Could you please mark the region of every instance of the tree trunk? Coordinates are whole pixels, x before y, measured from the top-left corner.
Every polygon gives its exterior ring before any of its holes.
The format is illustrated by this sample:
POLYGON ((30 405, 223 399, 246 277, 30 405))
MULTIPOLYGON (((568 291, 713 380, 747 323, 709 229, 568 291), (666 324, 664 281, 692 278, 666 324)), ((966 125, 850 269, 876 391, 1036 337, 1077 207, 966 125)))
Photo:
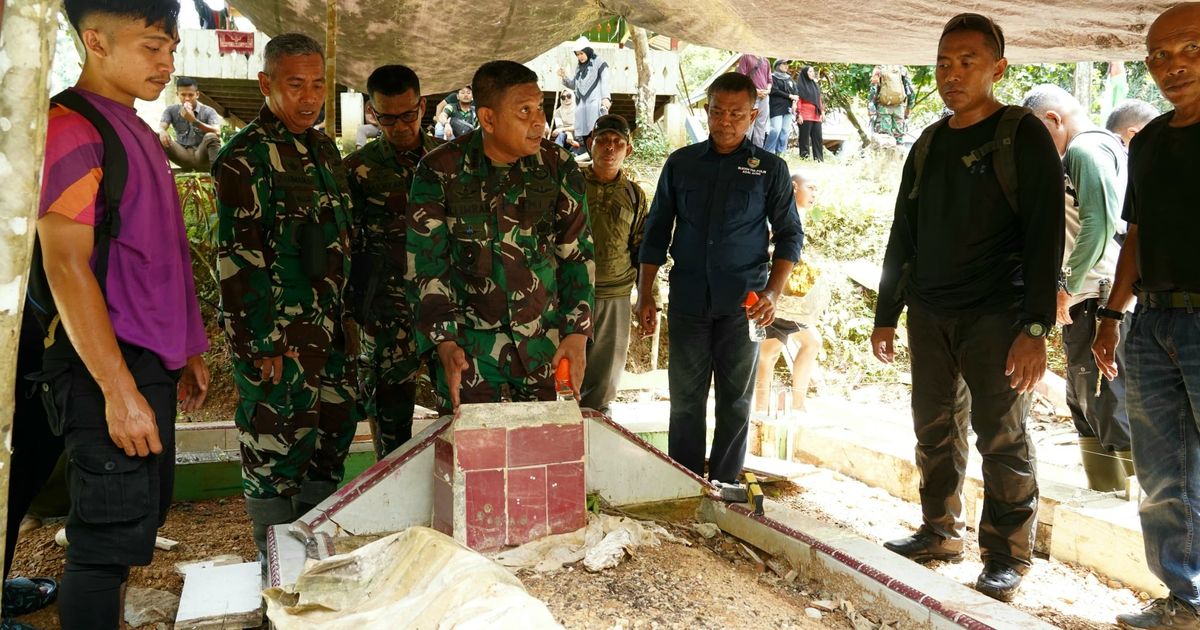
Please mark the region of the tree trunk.
POLYGON ((837 108, 842 110, 851 126, 856 130, 859 135, 863 147, 870 145, 870 138, 863 128, 853 111, 852 103, 850 99, 842 92, 833 87, 833 82, 829 81, 830 89, 829 94, 833 103, 837 108))
POLYGON ((38 205, 48 106, 48 78, 58 23, 56 17, 60 3, 56 0, 7 0, 0 16, 0 46, 11 66, 0 71, 0 176, 5 182, 5 193, 0 196, 0 446, 0 537, 5 534, 10 476, 12 422, 15 402, 16 358, 22 310, 38 205))
POLYGON ((630 24, 630 33, 635 56, 638 78, 637 92, 635 96, 636 122, 637 126, 653 124, 654 120, 655 93, 652 86, 652 76, 649 59, 650 53, 646 29, 630 24))
POLYGON ((1075 64, 1073 80, 1074 95, 1081 105, 1090 118, 1091 109, 1091 92, 1093 72, 1093 62, 1079 62, 1075 64))

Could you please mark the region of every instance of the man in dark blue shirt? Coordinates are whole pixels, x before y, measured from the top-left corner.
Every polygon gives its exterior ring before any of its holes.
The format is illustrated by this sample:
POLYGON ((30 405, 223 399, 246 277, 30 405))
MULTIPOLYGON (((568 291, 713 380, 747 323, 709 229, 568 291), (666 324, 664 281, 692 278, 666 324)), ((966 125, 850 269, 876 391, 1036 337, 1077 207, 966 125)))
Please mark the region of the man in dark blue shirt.
POLYGON ((659 319, 651 288, 659 267, 667 260, 668 246, 674 263, 670 273, 669 339, 671 354, 668 371, 671 403, 668 455, 695 473, 704 475, 706 412, 709 384, 715 380, 716 426, 709 462, 709 479, 735 483, 744 463, 753 377, 759 345, 750 339, 748 318, 765 327, 774 320, 774 304, 794 264, 799 260, 803 237, 785 161, 753 145, 745 136, 757 116, 767 115, 754 108, 758 92, 747 76, 731 72, 717 78, 708 89, 709 140, 675 151, 664 164, 648 219, 642 248, 638 306, 639 323, 644 334, 653 333, 659 319), (758 302, 750 308, 743 307, 749 292, 757 292, 758 302), (773 231, 775 247, 773 263, 768 248, 773 231))

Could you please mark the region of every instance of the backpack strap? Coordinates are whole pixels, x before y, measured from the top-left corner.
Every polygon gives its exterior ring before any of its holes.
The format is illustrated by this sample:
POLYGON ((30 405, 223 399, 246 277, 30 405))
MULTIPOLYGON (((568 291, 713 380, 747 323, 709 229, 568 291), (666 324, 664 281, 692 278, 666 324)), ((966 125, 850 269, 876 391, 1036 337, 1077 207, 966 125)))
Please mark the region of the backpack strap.
MULTIPOLYGON (((117 237, 121 224, 119 209, 128 177, 128 160, 124 147, 111 124, 91 103, 74 91, 64 90, 50 99, 51 103, 62 106, 84 117, 97 131, 101 137, 103 149, 102 166, 102 183, 104 194, 104 214, 94 228, 94 252, 96 259, 94 272, 102 295, 106 295, 106 284, 111 240, 117 237)), ((61 320, 44 269, 44 259, 39 237, 34 240, 26 297, 45 333, 43 349, 48 350, 55 345, 61 320)), ((63 349, 67 355, 74 354, 73 348, 63 349)))
POLYGON ((925 128, 912 148, 914 159, 914 176, 908 199, 913 202, 918 198, 924 170, 934 136, 938 130, 947 124, 949 116, 942 118, 925 128))
POLYGON ((91 103, 74 91, 65 90, 51 98, 51 102, 65 107, 83 116, 100 134, 104 149, 102 182, 105 198, 105 213, 95 228, 95 248, 96 264, 95 271, 102 294, 106 291, 107 268, 111 240, 117 237, 120 231, 121 221, 119 209, 128 177, 128 160, 123 144, 111 124, 91 103))
POLYGON ((1018 106, 1006 106, 998 123, 993 139, 960 158, 968 169, 990 154, 994 154, 992 160, 992 167, 1003 193, 1013 212, 1019 212, 1018 197, 1018 180, 1015 156, 1015 139, 1020 122, 1027 115, 1033 115, 1029 109, 1018 106))

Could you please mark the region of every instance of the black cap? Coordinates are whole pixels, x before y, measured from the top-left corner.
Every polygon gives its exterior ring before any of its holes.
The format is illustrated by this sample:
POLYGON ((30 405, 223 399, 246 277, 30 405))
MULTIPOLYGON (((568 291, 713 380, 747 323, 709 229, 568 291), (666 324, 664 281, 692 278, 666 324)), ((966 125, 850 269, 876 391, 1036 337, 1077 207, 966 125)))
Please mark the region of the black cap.
POLYGON ((597 119, 592 132, 593 139, 604 133, 610 132, 619 134, 626 139, 626 141, 631 142, 631 130, 629 124, 622 116, 615 114, 607 114, 597 119))

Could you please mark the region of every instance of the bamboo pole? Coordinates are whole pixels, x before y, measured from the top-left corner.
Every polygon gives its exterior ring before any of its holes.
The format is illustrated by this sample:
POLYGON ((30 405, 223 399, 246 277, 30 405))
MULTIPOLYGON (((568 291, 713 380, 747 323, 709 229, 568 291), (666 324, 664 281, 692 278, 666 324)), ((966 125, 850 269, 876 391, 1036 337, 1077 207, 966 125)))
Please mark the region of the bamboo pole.
POLYGON ((12 448, 12 425, 15 401, 16 359, 22 308, 32 247, 39 195, 48 107, 48 79, 58 25, 57 14, 60 4, 58 0, 5 0, 0 18, 0 50, 7 61, 0 69, 0 180, 5 181, 5 193, 0 196, 0 441, 0 536, 5 535, 12 448))
POLYGON ((325 133, 331 138, 337 139, 336 127, 337 121, 337 99, 336 66, 337 0, 326 0, 327 7, 326 26, 325 59, 325 84, 326 88, 325 107, 325 133))

